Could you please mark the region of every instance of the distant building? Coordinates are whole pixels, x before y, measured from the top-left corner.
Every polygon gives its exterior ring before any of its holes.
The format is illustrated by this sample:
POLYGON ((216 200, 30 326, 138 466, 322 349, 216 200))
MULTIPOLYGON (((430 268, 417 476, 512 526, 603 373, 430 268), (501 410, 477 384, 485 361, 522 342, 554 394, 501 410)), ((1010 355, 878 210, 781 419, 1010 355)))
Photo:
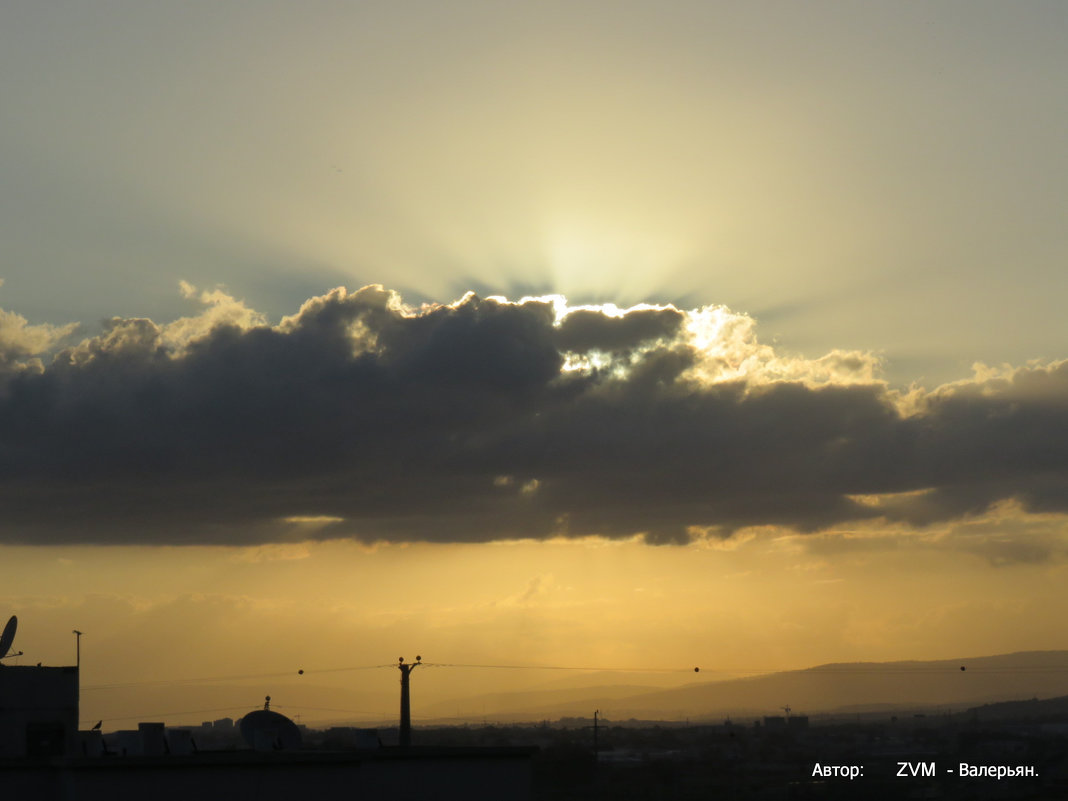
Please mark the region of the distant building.
POLYGON ((145 756, 161 756, 168 752, 165 740, 165 724, 161 722, 143 722, 138 724, 138 732, 140 736, 141 754, 145 756))
POLYGON ((380 742, 377 730, 373 729, 350 727, 331 727, 322 732, 322 740, 324 748, 337 750, 348 749, 371 750, 376 749, 380 746, 380 742))
POLYGON ((809 728, 809 719, 807 715, 794 715, 792 716, 765 716, 763 719, 763 726, 766 731, 772 732, 785 730, 796 731, 809 728))

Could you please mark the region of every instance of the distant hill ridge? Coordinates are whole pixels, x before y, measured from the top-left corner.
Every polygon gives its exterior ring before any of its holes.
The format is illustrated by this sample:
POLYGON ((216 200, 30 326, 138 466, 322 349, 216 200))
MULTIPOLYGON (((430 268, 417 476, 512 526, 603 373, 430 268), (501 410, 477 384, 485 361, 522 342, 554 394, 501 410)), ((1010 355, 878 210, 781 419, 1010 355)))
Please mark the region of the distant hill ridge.
MULTIPOLYGON (((958 710, 979 706, 978 716, 1001 715, 1013 710, 986 708, 982 705, 1021 701, 1020 714, 1045 713, 1031 701, 1068 696, 1068 651, 1031 651, 991 656, 923 661, 832 663, 796 670, 731 679, 701 679, 667 690, 652 684, 656 676, 640 677, 637 683, 610 683, 611 673, 586 676, 594 685, 567 686, 557 679, 526 691, 494 692, 430 702, 420 691, 413 698, 413 716, 417 724, 475 721, 512 722, 588 718, 598 709, 604 719, 720 721, 727 716, 738 718, 780 714, 787 704, 794 714, 854 714, 903 711, 958 710)), ((316 725, 333 724, 386 725, 396 721, 395 681, 383 680, 351 687, 322 686, 305 681, 233 684, 185 685, 183 700, 176 700, 174 686, 137 686, 116 690, 83 689, 82 717, 90 722, 102 718, 111 729, 134 725, 141 720, 165 719, 172 725, 228 716, 235 718, 262 706, 263 695, 270 693, 281 711, 316 725)))
POLYGON ((423 718, 454 716, 459 709, 487 709, 487 718, 516 720, 552 719, 568 716, 590 716, 598 708, 606 718, 620 720, 631 718, 672 720, 721 718, 727 715, 781 714, 782 707, 789 705, 796 714, 815 714, 848 708, 857 710, 900 707, 949 708, 1068 694, 1068 651, 1027 651, 1000 655, 939 660, 878 662, 832 663, 796 670, 728 680, 692 682, 676 689, 657 689, 621 696, 618 687, 590 687, 566 691, 555 697, 545 691, 478 696, 428 705, 418 711, 423 718))
POLYGON ((996 720, 1038 721, 1050 719, 1065 720, 1068 716, 1068 696, 1043 699, 1034 698, 1026 700, 1000 702, 974 707, 960 714, 960 716, 973 720, 991 721, 996 720))

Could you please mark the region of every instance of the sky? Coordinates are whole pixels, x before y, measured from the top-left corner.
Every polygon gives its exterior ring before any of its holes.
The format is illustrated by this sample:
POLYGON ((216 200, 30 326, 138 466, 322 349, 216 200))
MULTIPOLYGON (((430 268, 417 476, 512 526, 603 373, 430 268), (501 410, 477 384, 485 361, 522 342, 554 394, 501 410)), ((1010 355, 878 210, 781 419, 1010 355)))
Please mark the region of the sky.
MULTIPOLYGON (((5 3, 0 18, 0 596, 19 621, 20 663, 70 663, 74 628, 83 631, 83 708, 92 719, 114 716, 104 685, 174 679, 174 712, 202 703, 179 680, 387 664, 421 651, 427 661, 702 671, 715 676, 853 660, 926 659, 1062 648, 1068 551, 1068 227, 1067 11, 1061 3, 515 2, 233 2, 217 3, 5 3)), ((521 682, 513 672, 426 671, 427 697, 438 699, 521 682)), ((394 672, 324 672, 321 679, 393 697, 394 672)))

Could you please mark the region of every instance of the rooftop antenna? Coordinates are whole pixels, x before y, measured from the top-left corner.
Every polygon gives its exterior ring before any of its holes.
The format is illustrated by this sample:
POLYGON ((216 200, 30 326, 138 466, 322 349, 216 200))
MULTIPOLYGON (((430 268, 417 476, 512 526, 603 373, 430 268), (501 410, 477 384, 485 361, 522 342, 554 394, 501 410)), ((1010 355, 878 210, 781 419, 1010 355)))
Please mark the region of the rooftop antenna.
POLYGON ((399 657, 398 665, 401 675, 400 727, 399 734, 399 746, 408 748, 411 744, 410 688, 410 674, 421 662, 421 656, 417 654, 415 663, 405 664, 403 657, 399 657))
POLYGON ((791 712, 791 707, 787 704, 786 706, 782 707, 781 707, 785 712, 786 717, 788 720, 791 712))
POLYGON ((0 660, 9 656, 19 656, 24 653, 21 651, 9 654, 13 642, 17 627, 17 617, 13 614, 5 626, 2 634, 0 634, 0 660))
POLYGON ((72 630, 72 633, 76 635, 76 666, 80 668, 80 638, 83 633, 78 630, 72 630))

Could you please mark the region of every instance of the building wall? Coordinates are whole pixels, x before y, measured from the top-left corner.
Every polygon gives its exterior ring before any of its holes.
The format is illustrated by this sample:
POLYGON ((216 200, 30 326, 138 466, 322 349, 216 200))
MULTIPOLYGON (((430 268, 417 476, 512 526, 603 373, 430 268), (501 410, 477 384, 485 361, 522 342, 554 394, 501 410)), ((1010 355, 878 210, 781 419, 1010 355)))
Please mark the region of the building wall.
POLYGON ((78 720, 79 686, 78 667, 1 666, 0 671, 0 758, 16 758, 30 756, 71 756, 78 752, 78 720))

